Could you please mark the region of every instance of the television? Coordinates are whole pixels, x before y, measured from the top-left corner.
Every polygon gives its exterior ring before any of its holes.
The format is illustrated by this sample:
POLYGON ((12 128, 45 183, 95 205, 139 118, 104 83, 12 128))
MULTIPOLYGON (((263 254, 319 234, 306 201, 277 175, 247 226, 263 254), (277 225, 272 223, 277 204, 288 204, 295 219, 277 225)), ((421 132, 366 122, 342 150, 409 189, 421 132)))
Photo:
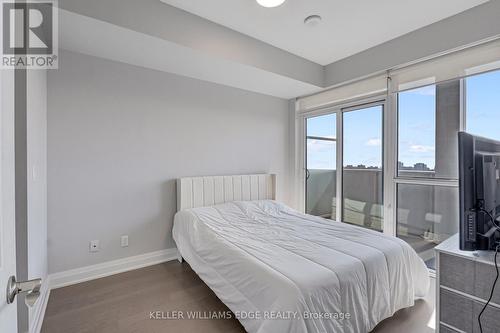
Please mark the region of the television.
POLYGON ((459 229, 460 243, 460 249, 468 251, 481 250, 494 250, 496 242, 500 241, 500 141, 493 140, 472 135, 465 132, 459 132, 459 191, 460 225, 459 229))

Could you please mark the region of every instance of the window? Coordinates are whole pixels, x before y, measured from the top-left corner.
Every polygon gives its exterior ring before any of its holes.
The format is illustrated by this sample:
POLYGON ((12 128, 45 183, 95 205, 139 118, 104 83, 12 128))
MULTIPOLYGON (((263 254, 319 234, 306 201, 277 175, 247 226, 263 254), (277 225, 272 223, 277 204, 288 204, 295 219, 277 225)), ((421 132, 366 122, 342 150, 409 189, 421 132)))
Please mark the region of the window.
POLYGON ((305 209, 306 213, 342 221, 381 231, 383 230, 383 170, 382 166, 383 156, 382 146, 383 122, 383 105, 378 102, 368 107, 360 107, 344 109, 340 107, 328 114, 306 118, 306 182, 305 209), (342 115, 341 127, 343 135, 340 140, 337 136, 337 118, 342 115), (340 158, 343 172, 337 175, 337 162, 340 158), (343 148, 342 153, 336 148, 339 139, 343 148), (341 193, 342 200, 338 202, 337 193, 341 193), (342 209, 338 210, 338 204, 342 204, 342 209), (338 184, 343 183, 342 189, 338 184))
POLYGON ((458 132, 460 128, 460 81, 456 80, 398 93, 398 156, 396 206, 396 228, 397 236, 407 241, 426 262, 429 268, 434 269, 434 247, 458 231, 458 132))
POLYGON ((400 93, 398 96, 399 145, 398 146, 398 175, 403 176, 415 176, 428 177, 434 175, 435 167, 436 107, 436 86, 433 85, 416 89, 400 93))
POLYGON ((459 209, 458 206, 458 189, 454 187, 450 187, 431 185, 397 184, 397 236, 408 242, 422 258, 426 263, 429 268, 435 269, 434 248, 436 245, 458 232, 459 209))
POLYGON ((381 231, 383 230, 383 173, 382 164, 383 156, 382 152, 383 106, 379 105, 370 107, 343 112, 343 140, 342 209, 342 221, 381 231))
POLYGON ((337 152, 336 147, 337 142, 336 137, 336 113, 316 117, 308 118, 306 124, 306 156, 306 213, 336 219, 336 156, 337 152))
POLYGON ((458 146, 457 135, 460 124, 460 83, 459 80, 435 85, 431 85, 420 88, 398 93, 398 177, 411 177, 457 179, 458 175, 458 146))
POLYGON ((469 133, 486 137, 500 141, 500 132, 499 128, 500 120, 500 71, 494 71, 483 74, 473 76, 466 79, 466 128, 469 133))
POLYGON ((297 105, 297 119, 307 121, 306 156, 306 211, 312 214, 326 216, 400 237, 410 244, 432 270, 434 266, 434 247, 458 231, 459 222, 458 211, 459 202, 458 173, 458 131, 464 131, 500 141, 500 74, 499 41, 489 43, 402 68, 393 69, 388 72, 389 80, 383 77, 369 79, 338 87, 320 94, 299 99, 297 105), (325 110, 318 109, 323 105, 331 105, 332 114, 324 116, 325 110), (376 85, 377 89, 365 90, 376 85))

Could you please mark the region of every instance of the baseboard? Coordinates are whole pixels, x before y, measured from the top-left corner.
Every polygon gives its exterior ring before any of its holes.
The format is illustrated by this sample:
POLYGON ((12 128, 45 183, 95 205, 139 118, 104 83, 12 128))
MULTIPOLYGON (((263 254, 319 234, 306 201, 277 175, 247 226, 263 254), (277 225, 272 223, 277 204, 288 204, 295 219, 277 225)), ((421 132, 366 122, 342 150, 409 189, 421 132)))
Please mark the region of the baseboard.
POLYGON ((40 296, 33 308, 33 315, 30 319, 30 324, 29 333, 39 333, 41 330, 44 317, 48 302, 50 294, 50 276, 46 276, 48 277, 43 281, 42 286, 40 292, 40 296))
POLYGON ((79 268, 61 272, 50 274, 50 289, 54 289, 79 283, 120 273, 161 263, 178 259, 178 252, 176 248, 172 248, 148 253, 131 257, 110 261, 94 265, 79 268))

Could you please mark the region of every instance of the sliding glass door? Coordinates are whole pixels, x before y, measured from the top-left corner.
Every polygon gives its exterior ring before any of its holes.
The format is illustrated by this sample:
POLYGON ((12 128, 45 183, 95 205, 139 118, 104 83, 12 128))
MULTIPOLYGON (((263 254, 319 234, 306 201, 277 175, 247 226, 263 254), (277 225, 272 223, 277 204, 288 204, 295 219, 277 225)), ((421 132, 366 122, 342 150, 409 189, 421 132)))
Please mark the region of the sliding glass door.
POLYGON ((361 226, 379 231, 383 231, 383 123, 384 101, 361 106, 332 108, 328 114, 326 109, 321 114, 305 117, 305 149, 305 209, 306 213, 361 226))
POLYGON ((378 104, 367 107, 344 110, 342 114, 343 120, 343 159, 342 182, 342 222, 354 224, 379 231, 383 231, 383 151, 382 147, 383 137, 383 105, 378 104))
POLYGON ((336 171, 337 151, 336 122, 337 113, 308 118, 306 124, 306 211, 308 214, 336 219, 336 179, 337 175, 336 171))

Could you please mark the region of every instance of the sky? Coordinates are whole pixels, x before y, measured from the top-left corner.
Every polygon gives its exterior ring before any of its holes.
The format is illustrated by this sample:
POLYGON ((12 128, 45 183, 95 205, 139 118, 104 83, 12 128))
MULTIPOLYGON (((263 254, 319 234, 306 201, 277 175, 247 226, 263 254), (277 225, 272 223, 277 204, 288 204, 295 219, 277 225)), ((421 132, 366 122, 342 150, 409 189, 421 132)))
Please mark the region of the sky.
MULTIPOLYGON (((432 170, 435 166, 435 133, 436 89, 434 85, 399 93, 399 141, 398 145, 399 159, 406 166, 412 166, 416 163, 425 163, 432 170)), ((382 106, 372 107, 344 113, 344 166, 349 165, 382 166, 382 106)), ((466 130, 470 133, 500 140, 500 70, 489 73, 473 76, 466 79, 466 130)), ((307 143, 308 169, 335 169, 335 142, 310 139, 307 143)), ((307 119, 307 136, 336 137, 336 123, 335 114, 331 114, 307 119)))
POLYGON ((425 163, 430 169, 434 169, 435 165, 435 139, 436 87, 433 85, 400 93, 398 97, 398 106, 399 114, 398 121, 399 125, 398 160, 406 166, 412 166, 417 163, 425 163))
MULTIPOLYGON (((344 165, 355 165, 363 164, 366 166, 376 166, 381 167, 382 163, 382 105, 343 113, 344 123, 344 165)), ((309 139, 307 145, 308 160, 307 163, 309 169, 335 169, 335 142, 331 142, 309 139)), ((325 136, 331 138, 336 138, 336 123, 335 114, 310 118, 307 120, 307 136, 325 136)))
POLYGON ((496 71, 467 78, 466 83, 467 98, 466 105, 466 122, 467 132, 497 140, 500 140, 500 71, 496 71))
POLYGON ((360 164, 367 166, 378 167, 382 168, 382 140, 383 128, 382 124, 383 118, 383 106, 375 106, 373 107, 356 110, 343 113, 344 149, 343 147, 344 166, 351 165, 356 166, 360 164))
MULTIPOLYGON (((312 139, 307 139, 307 165, 308 169, 328 169, 332 170, 336 169, 336 141, 327 141, 312 139)), ((336 114, 331 114, 327 115, 307 119, 307 136, 312 136, 332 138, 336 138, 336 114)))

